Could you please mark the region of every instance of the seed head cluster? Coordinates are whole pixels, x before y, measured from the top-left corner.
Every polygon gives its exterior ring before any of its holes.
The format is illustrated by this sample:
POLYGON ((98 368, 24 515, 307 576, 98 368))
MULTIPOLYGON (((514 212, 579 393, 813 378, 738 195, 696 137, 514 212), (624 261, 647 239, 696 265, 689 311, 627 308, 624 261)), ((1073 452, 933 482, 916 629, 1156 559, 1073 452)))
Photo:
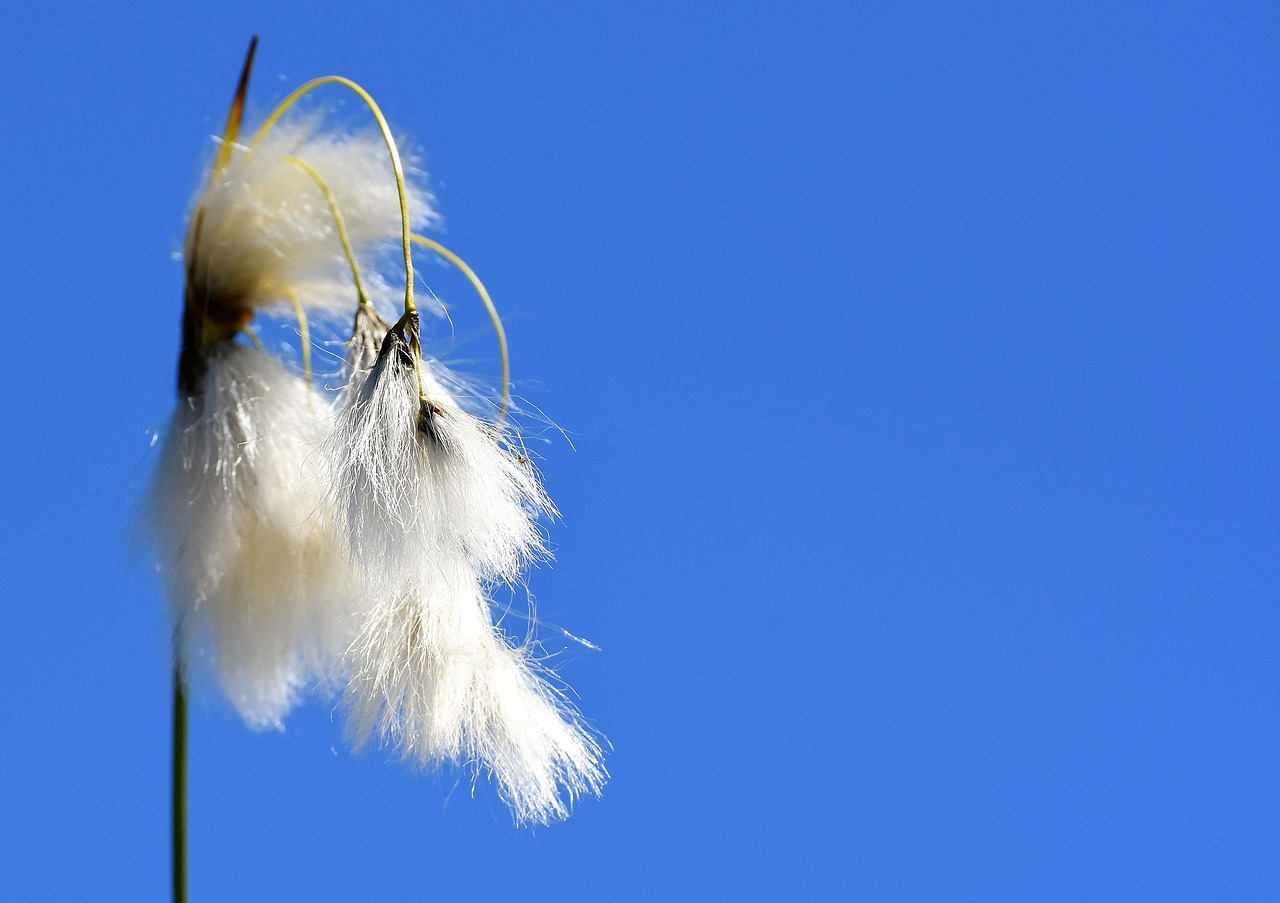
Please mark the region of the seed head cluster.
POLYGON ((518 822, 544 822, 567 816, 574 797, 599 793, 605 779, 600 742, 537 658, 530 635, 517 642, 495 623, 491 593, 500 586, 521 587, 530 564, 547 556, 540 520, 557 514, 514 429, 463 401, 458 379, 423 350, 422 326, 410 292, 402 316, 391 312, 395 276, 380 269, 398 237, 436 224, 433 200, 412 168, 400 191, 388 160, 389 132, 334 130, 320 114, 273 116, 251 143, 240 143, 235 106, 222 151, 193 209, 184 250, 186 285, 176 410, 164 430, 143 521, 175 627, 175 648, 184 681, 210 673, 237 712, 254 728, 281 727, 290 710, 310 693, 339 701, 354 746, 380 739, 418 766, 453 764, 490 774, 518 822), (251 324, 272 317, 296 318, 306 339, 312 327, 346 344, 345 362, 330 387, 319 387, 307 367, 263 347, 251 324))

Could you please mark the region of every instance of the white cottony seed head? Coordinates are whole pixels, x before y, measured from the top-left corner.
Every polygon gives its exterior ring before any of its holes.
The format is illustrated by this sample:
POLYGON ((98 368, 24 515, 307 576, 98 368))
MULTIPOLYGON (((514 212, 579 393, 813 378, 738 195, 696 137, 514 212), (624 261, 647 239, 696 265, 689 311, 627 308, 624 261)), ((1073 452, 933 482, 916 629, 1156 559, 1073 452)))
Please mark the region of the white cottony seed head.
POLYGON ((421 562, 458 554, 468 560, 482 578, 516 582, 529 561, 546 554, 537 520, 539 513, 555 514, 531 464, 511 451, 503 434, 495 427, 462 410, 424 363, 416 371, 412 350, 402 331, 391 331, 372 370, 357 384, 345 408, 338 414, 327 449, 332 462, 335 509, 366 585, 391 591, 416 574, 421 562), (419 374, 430 401, 419 399, 419 374))
POLYGON ((211 666, 227 696, 246 721, 255 726, 278 726, 302 689, 329 678, 329 664, 351 637, 353 592, 343 547, 337 540, 324 487, 304 477, 304 466, 322 431, 329 403, 270 354, 229 342, 211 353, 200 393, 181 402, 163 437, 155 482, 149 498, 147 523, 176 626, 180 652, 188 667, 200 662, 211 666))
MULTIPOLYGON (((382 137, 376 133, 341 134, 323 131, 317 119, 276 125, 255 150, 237 150, 227 168, 203 192, 184 255, 192 266, 191 280, 197 293, 220 302, 255 309, 286 310, 288 291, 294 292, 311 310, 345 312, 353 306, 352 278, 328 200, 314 177, 290 158, 303 161, 324 179, 337 201, 355 251, 400 236, 401 220, 398 197, 382 137)), ((437 222, 429 193, 410 182, 408 186, 414 228, 425 228, 437 222)))
POLYGON ((538 513, 555 513, 531 465, 504 446, 498 430, 462 410, 429 369, 419 370, 404 330, 392 329, 368 375, 359 378, 326 446, 332 461, 336 511, 353 554, 353 566, 368 597, 360 633, 348 651, 349 684, 346 698, 351 736, 360 746, 375 732, 398 747, 404 758, 426 765, 446 761, 481 764, 492 773, 518 821, 544 821, 568 815, 568 802, 580 794, 598 792, 604 780, 600 747, 572 707, 550 683, 528 648, 516 648, 492 622, 486 586, 493 581, 517 582, 530 561, 546 553, 537 526, 538 513))
POLYGON ((490 593, 499 585, 520 587, 529 566, 548 555, 538 520, 557 515, 514 430, 484 420, 451 373, 422 352, 415 305, 406 289, 404 318, 391 327, 375 306, 388 307, 387 248, 423 242, 464 269, 495 319, 506 373, 506 341, 487 291, 451 251, 407 231, 436 223, 430 195, 411 177, 401 198, 389 160, 390 131, 354 134, 324 130, 320 117, 280 119, 251 147, 235 143, 239 126, 234 113, 225 139, 233 143, 195 205, 184 251, 186 277, 178 408, 163 434, 154 482, 145 504, 144 524, 175 625, 175 651, 184 679, 209 672, 246 723, 276 728, 302 696, 313 690, 342 698, 349 734, 358 747, 377 736, 421 767, 449 763, 490 774, 520 823, 565 818, 575 797, 598 793, 606 778, 600 743, 536 657, 533 640, 515 644, 494 621, 490 593), (296 317, 300 339, 340 322, 353 324, 345 350, 345 385, 318 390, 310 382, 310 344, 304 345, 303 375, 268 351, 249 323, 259 315, 296 317), (402 234, 402 202, 410 213, 402 234))
POLYGON ((581 722, 576 711, 552 685, 527 648, 516 648, 491 620, 490 606, 470 565, 455 556, 424 564, 417 578, 406 582, 399 592, 374 601, 348 654, 351 676, 347 694, 348 728, 357 747, 375 732, 398 748, 403 758, 424 766, 450 761, 490 771, 518 821, 544 822, 568 816, 568 804, 579 795, 598 793, 605 779, 599 744, 581 722))

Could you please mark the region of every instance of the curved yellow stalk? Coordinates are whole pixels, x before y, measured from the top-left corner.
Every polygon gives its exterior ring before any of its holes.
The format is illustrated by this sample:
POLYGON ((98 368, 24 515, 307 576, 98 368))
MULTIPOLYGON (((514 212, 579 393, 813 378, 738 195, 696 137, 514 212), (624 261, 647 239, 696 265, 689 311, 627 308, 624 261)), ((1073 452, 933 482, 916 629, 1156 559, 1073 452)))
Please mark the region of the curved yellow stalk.
POLYGON ((470 281, 485 305, 493 323, 500 348, 502 372, 502 390, 500 408, 496 423, 500 426, 509 408, 510 394, 510 374, 508 345, 504 327, 496 307, 483 283, 467 263, 446 247, 430 238, 415 233, 410 236, 413 241, 430 249, 444 257, 457 267, 470 281))
MULTIPOLYGON (((354 279, 359 304, 366 307, 371 305, 363 285, 358 262, 351 244, 345 221, 336 198, 325 180, 314 168, 304 161, 294 156, 287 156, 286 160, 305 171, 316 183, 324 195, 335 222, 336 228, 354 279)), ((297 307, 296 297, 294 302, 297 307)))
POLYGON ((356 82, 341 76, 325 76, 310 81, 297 88, 280 103, 259 128, 250 145, 250 153, 254 152, 272 127, 300 98, 319 87, 329 84, 337 84, 347 87, 359 96, 376 119, 389 152, 396 181, 402 222, 402 240, 406 279, 405 298, 405 314, 413 314, 417 312, 413 294, 414 288, 414 278, 411 248, 411 230, 406 187, 403 167, 398 150, 386 119, 370 94, 356 82))
POLYGON ((305 380, 310 387, 312 381, 311 346, 308 317, 295 289, 289 288, 284 292, 294 308, 298 320, 305 380))
POLYGON ((249 338, 256 350, 261 351, 265 350, 264 344, 258 334, 252 327, 246 325, 240 328, 249 338))

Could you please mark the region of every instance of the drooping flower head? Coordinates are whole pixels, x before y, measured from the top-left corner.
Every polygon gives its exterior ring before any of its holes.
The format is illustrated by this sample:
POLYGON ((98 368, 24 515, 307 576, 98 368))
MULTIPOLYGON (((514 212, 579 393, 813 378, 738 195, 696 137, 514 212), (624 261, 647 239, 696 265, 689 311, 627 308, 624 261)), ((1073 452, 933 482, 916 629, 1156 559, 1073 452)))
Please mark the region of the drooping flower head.
POLYGON ((332 459, 334 501, 360 582, 373 595, 358 637, 349 650, 352 678, 347 696, 353 739, 360 745, 375 731, 398 745, 404 757, 426 765, 448 760, 485 764, 519 820, 543 821, 568 814, 561 788, 570 797, 599 791, 604 779, 599 746, 571 706, 549 682, 527 647, 515 647, 491 620, 488 586, 518 581, 529 561, 546 554, 537 523, 538 513, 555 514, 527 457, 516 454, 505 431, 462 410, 421 355, 417 316, 409 314, 387 332, 375 362, 336 421, 327 449, 332 459))
POLYGON ((599 742, 538 661, 531 637, 517 644, 494 622, 490 594, 497 585, 521 586, 529 564, 547 555, 540 519, 556 513, 512 426, 504 424, 509 386, 505 335, 487 292, 470 268, 447 249, 415 231, 436 222, 429 193, 407 175, 386 121, 365 90, 337 75, 311 81, 288 96, 246 144, 238 139, 253 52, 252 47, 210 179, 194 206, 184 251, 186 285, 178 379, 179 405, 163 437, 157 473, 147 507, 148 531, 175 624, 175 651, 184 675, 208 668, 238 712, 253 726, 281 726, 290 708, 310 690, 336 693, 348 715, 348 732, 358 747, 376 734, 420 766, 454 763, 492 774, 519 822, 565 817, 573 797, 599 791, 605 779, 599 742), (457 264, 478 290, 495 323, 503 357, 503 390, 492 423, 464 407, 451 389, 458 381, 423 350, 411 248, 416 243, 457 264), (321 116, 285 116, 299 98, 329 83, 345 86, 364 99, 379 127, 373 132, 334 131, 321 116), (331 392, 315 387, 309 359, 312 323, 331 329, 336 322, 351 324, 340 385, 331 392), (264 348, 251 327, 258 316, 295 316, 302 341, 301 371, 264 348), (386 315, 388 276, 377 267, 388 243, 398 239, 404 256, 403 315, 386 315))
POLYGON ((251 726, 278 726, 304 690, 330 680, 333 657, 340 655, 352 637, 355 588, 333 522, 323 485, 304 476, 307 459, 323 436, 328 401, 272 355, 241 343, 221 342, 206 351, 199 385, 181 399, 163 438, 155 481, 148 500, 150 533, 176 629, 177 652, 184 666, 212 669, 230 702, 251 726))

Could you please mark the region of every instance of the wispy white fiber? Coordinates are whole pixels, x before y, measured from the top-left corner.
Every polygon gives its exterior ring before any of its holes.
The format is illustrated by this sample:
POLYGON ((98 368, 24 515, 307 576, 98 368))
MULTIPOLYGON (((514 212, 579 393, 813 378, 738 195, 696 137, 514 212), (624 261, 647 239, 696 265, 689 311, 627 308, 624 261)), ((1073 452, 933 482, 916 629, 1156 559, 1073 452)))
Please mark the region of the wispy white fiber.
POLYGON ((544 822, 569 816, 569 806, 578 795, 598 794, 605 779, 599 744, 581 722, 576 711, 549 682, 528 648, 516 648, 491 621, 490 607, 474 569, 454 555, 423 562, 419 577, 406 583, 397 594, 381 597, 370 610, 348 654, 352 675, 347 694, 349 732, 358 747, 375 732, 398 748, 403 758, 427 766, 449 761, 490 772, 518 822, 544 822))
POLYGON ((530 463, 505 445, 505 437, 494 427, 463 411, 426 364, 417 364, 403 330, 388 332, 378 358, 336 420, 329 446, 334 468, 335 508, 353 553, 353 563, 370 601, 358 637, 347 653, 351 675, 347 696, 351 733, 359 745, 375 731, 395 744, 405 758, 424 764, 452 761, 490 771, 519 821, 546 821, 568 815, 568 803, 583 793, 597 793, 604 780, 600 747, 572 708, 548 681, 528 649, 515 647, 492 622, 486 587, 496 581, 517 582, 530 561, 546 553, 536 521, 539 513, 555 513, 530 463))
POLYGON ((446 554, 461 553, 483 578, 516 582, 528 563, 546 553, 537 522, 539 513, 556 513, 530 462, 512 451, 503 432, 463 410, 424 363, 416 370, 412 350, 402 331, 388 332, 381 354, 337 418, 328 451, 333 459, 334 507, 366 585, 395 588, 418 573, 419 562, 446 554), (419 397, 419 378, 433 404, 423 406, 419 397))
POLYGON ((341 396, 344 406, 358 392, 376 361, 380 349, 390 327, 383 317, 371 305, 360 305, 355 314, 351 336, 345 344, 346 352, 345 368, 348 379, 341 396))
MULTIPOLYGON (((291 117, 276 122, 257 146, 238 145, 196 202, 184 251, 187 278, 178 408, 165 431, 143 519, 176 628, 176 652, 185 675, 208 670, 246 723, 276 728, 302 696, 313 689, 340 699, 354 745, 381 738, 421 767, 452 763, 492 777, 519 822, 545 822, 565 817, 577 796, 599 793, 606 778, 600 742, 535 655, 533 637, 516 643, 494 621, 490 594, 498 586, 521 587, 529 566, 548 556, 539 519, 557 515, 514 430, 488 422, 469 389, 421 348, 415 306, 406 291, 406 316, 392 327, 365 298, 382 303, 412 261, 386 258, 402 237, 401 205, 383 134, 326 131, 319 117, 291 117), (301 336, 348 325, 344 386, 320 391, 304 376, 261 347, 249 324, 256 315, 296 317, 301 336), (352 253, 349 259, 339 231, 342 222, 352 253)), ((436 223, 431 197, 409 172, 407 204, 415 230, 436 223)))
POLYGON ((145 519, 177 631, 179 654, 188 667, 211 666, 230 702, 251 726, 278 726, 303 689, 332 679, 332 664, 350 639, 354 624, 350 615, 353 593, 344 550, 335 533, 323 485, 304 478, 304 465, 319 439, 329 402, 268 353, 236 343, 221 343, 211 350, 199 392, 183 400, 166 429, 145 519))
MULTIPOLYGON (((356 253, 383 240, 400 236, 401 212, 383 138, 376 132, 349 134, 325 131, 317 118, 276 124, 256 149, 237 148, 228 167, 204 190, 184 254, 193 267, 192 282, 199 294, 250 309, 287 304, 286 292, 293 291, 309 307, 338 313, 354 306, 352 278, 326 197, 314 178, 289 158, 301 159, 323 177, 337 201, 356 253)), ((411 181, 408 186, 413 228, 424 229, 437 221, 429 193, 411 181)))

